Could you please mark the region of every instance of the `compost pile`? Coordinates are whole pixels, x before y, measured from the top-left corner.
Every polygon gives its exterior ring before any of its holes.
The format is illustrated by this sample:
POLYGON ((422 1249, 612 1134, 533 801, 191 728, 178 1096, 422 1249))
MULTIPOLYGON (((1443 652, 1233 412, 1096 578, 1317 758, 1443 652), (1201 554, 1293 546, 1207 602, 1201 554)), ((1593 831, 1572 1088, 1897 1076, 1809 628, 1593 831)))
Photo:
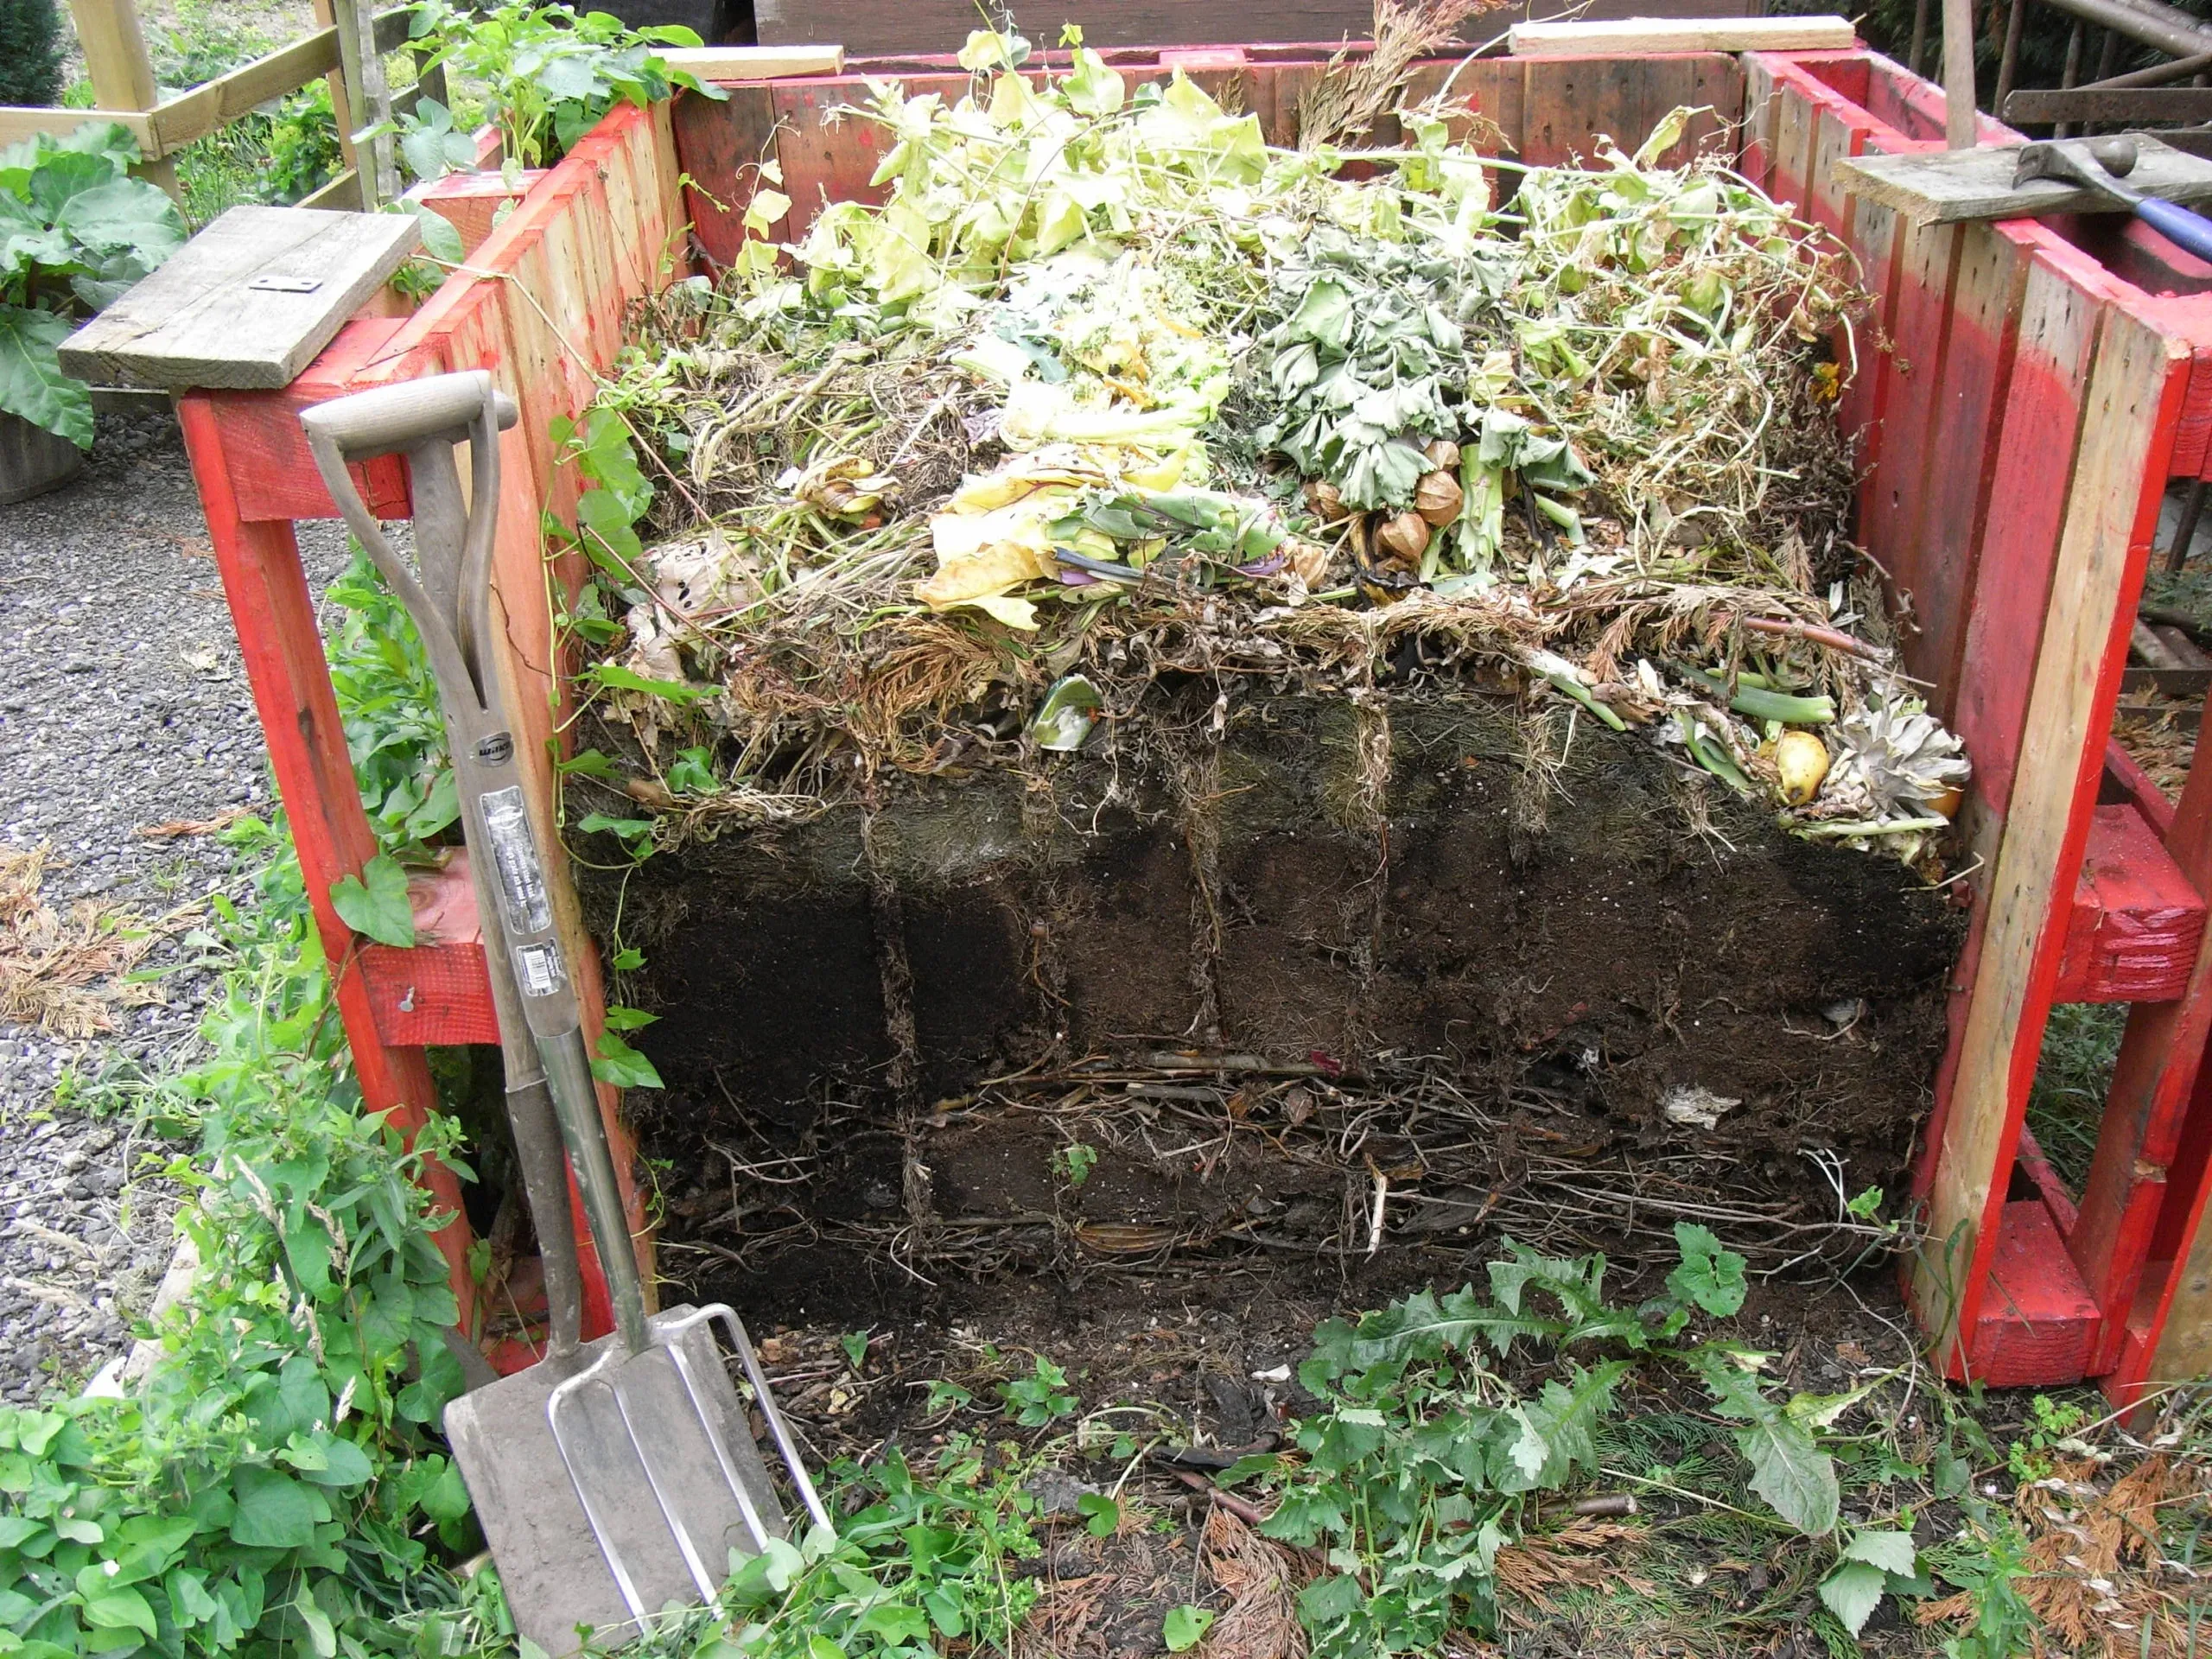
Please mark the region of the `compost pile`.
POLYGON ((1523 168, 1477 154, 1481 120, 1448 99, 1400 113, 1398 146, 1268 148, 1255 118, 1224 109, 1185 77, 1134 90, 1090 50, 1039 82, 1016 73, 1022 42, 979 33, 962 56, 976 90, 956 104, 876 86, 883 205, 830 204, 792 247, 765 238, 791 207, 766 166, 747 219, 756 236, 721 282, 681 283, 657 303, 574 446, 588 477, 580 534, 606 577, 574 619, 599 658, 587 677, 602 727, 635 740, 629 769, 590 753, 582 766, 654 814, 612 822, 661 844, 878 800, 902 778, 1038 766, 1056 751, 1140 754, 1194 681, 1230 702, 1269 693, 1370 697, 1414 682, 1515 686, 1659 747, 1685 771, 1776 809, 1796 832, 1929 861, 1967 773, 1961 750, 1894 674, 1874 592, 1842 533, 1852 477, 1833 415, 1856 289, 1842 251, 1710 157, 1669 167, 1691 114, 1674 113, 1631 154, 1605 143, 1588 167, 1523 168))

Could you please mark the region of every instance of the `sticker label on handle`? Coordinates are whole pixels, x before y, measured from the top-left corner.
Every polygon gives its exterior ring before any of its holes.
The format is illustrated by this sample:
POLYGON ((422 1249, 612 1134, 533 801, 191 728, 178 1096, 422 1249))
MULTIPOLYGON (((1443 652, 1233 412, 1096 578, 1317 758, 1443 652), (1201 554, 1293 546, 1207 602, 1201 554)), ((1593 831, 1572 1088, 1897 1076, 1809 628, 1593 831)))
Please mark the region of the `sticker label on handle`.
POLYGON ((514 960, 520 988, 525 996, 535 998, 552 995, 562 988, 565 979, 559 948, 550 943, 523 945, 514 951, 514 960))
POLYGON ((543 932, 551 926, 550 899, 520 786, 515 785, 486 794, 481 802, 508 932, 518 939, 543 932))

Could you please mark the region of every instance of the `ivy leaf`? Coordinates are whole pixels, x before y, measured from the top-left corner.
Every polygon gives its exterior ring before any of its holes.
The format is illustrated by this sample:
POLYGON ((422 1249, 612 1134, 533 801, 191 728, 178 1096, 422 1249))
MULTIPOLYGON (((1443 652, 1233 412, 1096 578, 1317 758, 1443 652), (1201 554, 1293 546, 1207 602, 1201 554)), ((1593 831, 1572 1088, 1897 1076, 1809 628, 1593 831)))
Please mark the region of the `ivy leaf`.
POLYGON ((355 931, 381 944, 403 948, 414 946, 416 938, 405 870, 390 855, 379 854, 369 861, 359 877, 346 875, 333 884, 330 897, 341 920, 355 931))
POLYGON ((1855 1638, 1881 1599, 1888 1581, 1883 1568, 1861 1560, 1846 1560, 1839 1564, 1819 1586, 1819 1598, 1855 1638))
POLYGON ((1184 1604, 1171 1610, 1164 1619, 1163 1635, 1166 1648, 1170 1653, 1182 1653, 1194 1647, 1203 1639, 1217 1616, 1212 1611, 1184 1604))
POLYGON ((299 1482, 273 1469, 250 1465, 239 1468, 232 1478, 237 1505, 229 1530, 233 1542, 250 1547, 294 1548, 313 1544, 315 1526, 328 1518, 327 1507, 299 1482))
POLYGON ((1746 1294, 1745 1257, 1723 1248, 1718 1237, 1705 1226, 1682 1222, 1675 1224, 1675 1232, 1682 1261, 1666 1281, 1669 1290, 1679 1299, 1688 1300, 1714 1317, 1728 1317, 1740 1310, 1746 1294))
POLYGON ((659 1089, 664 1085, 659 1074, 650 1060, 609 1030, 602 1033, 591 1065, 594 1078, 617 1087, 659 1089))

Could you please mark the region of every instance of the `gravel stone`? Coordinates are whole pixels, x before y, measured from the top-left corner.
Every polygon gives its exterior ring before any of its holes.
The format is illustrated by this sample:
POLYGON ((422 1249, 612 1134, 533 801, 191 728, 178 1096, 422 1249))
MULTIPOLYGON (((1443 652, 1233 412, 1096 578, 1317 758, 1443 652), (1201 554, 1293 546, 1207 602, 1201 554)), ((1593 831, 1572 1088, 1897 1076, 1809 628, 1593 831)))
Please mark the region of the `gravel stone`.
MULTIPOLYGON (((272 794, 263 743, 197 496, 174 418, 101 416, 97 445, 82 475, 60 491, 0 510, 0 649, 10 666, 0 718, 0 842, 16 849, 48 845, 45 899, 57 909, 94 898, 157 918, 220 892, 243 902, 246 887, 215 836, 148 839, 140 830, 175 820, 213 820, 228 810, 267 810, 272 794)), ((164 1003, 115 1011, 116 1030, 81 1044, 0 1023, 0 1397, 19 1402, 79 1384, 130 1344, 174 1251, 175 1192, 156 1173, 174 1152, 123 1116, 93 1117, 55 1103, 55 1084, 67 1074, 88 1082, 120 1065, 162 1072, 192 1054, 201 1007, 217 982, 205 972, 171 971, 162 982, 164 1003)), ((346 554, 340 525, 302 524, 302 556, 316 590, 342 567, 346 554)), ((174 932, 143 965, 179 970, 182 950, 174 932)))

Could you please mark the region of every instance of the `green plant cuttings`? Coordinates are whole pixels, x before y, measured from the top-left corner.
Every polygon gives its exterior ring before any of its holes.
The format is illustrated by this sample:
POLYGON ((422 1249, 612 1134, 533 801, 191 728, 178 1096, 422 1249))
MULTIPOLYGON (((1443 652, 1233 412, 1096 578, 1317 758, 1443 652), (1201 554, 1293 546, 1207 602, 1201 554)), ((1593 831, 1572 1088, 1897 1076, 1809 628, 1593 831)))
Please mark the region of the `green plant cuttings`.
POLYGON ((585 483, 574 533, 600 573, 565 620, 591 650, 600 715, 629 728, 644 770, 703 752, 716 788, 668 794, 633 857, 697 827, 804 817, 887 770, 923 773, 1115 743, 1161 673, 1310 691, 1369 684, 1411 640, 1427 674, 1516 673, 1614 730, 1638 732, 1721 789, 1769 801, 1797 831, 1917 859, 1956 809, 1967 762, 1894 669, 1874 589, 1842 535, 1852 474, 1833 416, 1856 296, 1840 249, 1707 155, 1682 159, 1695 114, 1676 110, 1631 154, 1605 143, 1589 167, 1516 168, 1468 148, 1469 111, 1446 103, 1402 111, 1399 149, 1280 150, 1184 76, 1135 86, 1077 41, 1065 72, 1017 73, 1027 43, 983 32, 969 41, 972 94, 955 101, 878 82, 862 114, 882 132, 881 204, 829 203, 800 235, 774 162, 747 171, 747 240, 721 280, 680 283, 656 304, 599 404, 564 435, 585 483))
POLYGON ((62 139, 42 134, 0 150, 0 410, 89 449, 95 423, 88 386, 61 371, 57 349, 84 318, 103 308, 182 245, 186 230, 175 206, 159 188, 129 175, 140 154, 135 142, 119 124, 86 123, 62 139))

